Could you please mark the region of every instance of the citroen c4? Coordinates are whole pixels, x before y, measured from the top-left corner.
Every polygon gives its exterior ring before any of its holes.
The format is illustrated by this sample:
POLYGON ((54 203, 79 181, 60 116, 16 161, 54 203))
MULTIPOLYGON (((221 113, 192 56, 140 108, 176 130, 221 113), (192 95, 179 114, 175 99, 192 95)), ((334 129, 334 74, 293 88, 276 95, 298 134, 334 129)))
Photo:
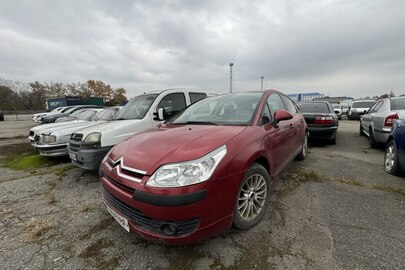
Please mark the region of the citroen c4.
MULTIPOLYGON (((164 124, 137 134, 112 148, 103 159, 99 170, 104 202, 107 209, 126 231, 136 233, 146 239, 175 244, 185 244, 205 239, 224 231, 232 226, 238 229, 248 229, 259 223, 266 211, 269 201, 270 191, 281 172, 286 169, 293 159, 305 159, 307 146, 307 127, 304 118, 293 101, 283 94, 273 89, 262 92, 237 93, 207 98, 192 105, 167 120, 164 124)), ((164 114, 158 111, 158 117, 164 121, 164 114)))

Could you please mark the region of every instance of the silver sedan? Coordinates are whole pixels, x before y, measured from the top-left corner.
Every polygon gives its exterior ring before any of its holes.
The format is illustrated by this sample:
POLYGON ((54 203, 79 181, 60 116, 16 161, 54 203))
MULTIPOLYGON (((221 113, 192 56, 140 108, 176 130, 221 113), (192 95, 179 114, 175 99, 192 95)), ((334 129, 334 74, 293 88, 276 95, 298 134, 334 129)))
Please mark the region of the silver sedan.
POLYGON ((392 98, 387 98, 380 100, 374 105, 361 117, 360 122, 360 135, 365 135, 369 137, 369 142, 371 147, 374 147, 381 143, 386 144, 393 124, 398 118, 405 119, 405 97, 400 97, 392 98))

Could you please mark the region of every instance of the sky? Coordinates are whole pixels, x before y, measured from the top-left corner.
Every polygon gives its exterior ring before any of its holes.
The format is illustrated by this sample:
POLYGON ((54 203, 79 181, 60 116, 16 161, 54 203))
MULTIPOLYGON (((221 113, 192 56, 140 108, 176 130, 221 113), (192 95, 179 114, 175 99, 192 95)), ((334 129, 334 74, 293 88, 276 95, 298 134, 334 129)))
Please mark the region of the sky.
POLYGON ((233 62, 233 91, 260 90, 262 75, 265 89, 276 89, 286 93, 298 93, 317 92, 332 96, 364 97, 378 95, 392 91, 397 95, 405 93, 405 1, 399 0, 296 0, 242 1, 238 0, 170 1, 157 0, 139 1, 120 0, 114 1, 102 0, 86 1, 0 0, 0 78, 25 82, 84 82, 90 79, 101 80, 115 88, 124 87, 129 98, 144 92, 177 87, 205 89, 221 93, 229 92, 230 72, 229 62, 233 62))

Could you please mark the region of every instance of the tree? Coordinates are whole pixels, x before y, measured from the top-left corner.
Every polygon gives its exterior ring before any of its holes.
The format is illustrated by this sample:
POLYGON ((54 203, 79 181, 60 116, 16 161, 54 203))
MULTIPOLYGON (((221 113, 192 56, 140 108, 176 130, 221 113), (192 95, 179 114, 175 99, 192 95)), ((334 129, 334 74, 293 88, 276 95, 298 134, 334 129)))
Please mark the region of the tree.
POLYGON ((123 104, 123 103, 128 101, 128 100, 125 94, 126 94, 126 90, 123 88, 119 88, 114 90, 113 98, 110 102, 110 105, 119 105, 123 104))
POLYGON ((107 85, 101 81, 88 80, 87 83, 88 87, 92 92, 94 96, 98 97, 102 97, 105 104, 107 104, 112 100, 114 93, 114 92, 113 88, 109 85, 107 85))
POLYGON ((9 87, 4 85, 0 85, 0 110, 10 110, 19 109, 22 107, 21 104, 21 100, 20 96, 9 87))

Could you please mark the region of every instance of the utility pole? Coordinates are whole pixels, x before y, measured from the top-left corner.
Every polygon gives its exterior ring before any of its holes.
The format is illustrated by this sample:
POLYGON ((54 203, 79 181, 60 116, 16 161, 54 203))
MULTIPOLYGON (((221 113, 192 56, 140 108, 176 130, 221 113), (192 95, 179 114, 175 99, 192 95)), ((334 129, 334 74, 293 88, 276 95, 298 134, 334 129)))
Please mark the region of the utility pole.
POLYGON ((230 69, 230 93, 232 93, 232 68, 234 64, 231 62, 229 63, 230 69))
POLYGON ((261 91, 263 91, 263 82, 264 76, 261 76, 261 91))

